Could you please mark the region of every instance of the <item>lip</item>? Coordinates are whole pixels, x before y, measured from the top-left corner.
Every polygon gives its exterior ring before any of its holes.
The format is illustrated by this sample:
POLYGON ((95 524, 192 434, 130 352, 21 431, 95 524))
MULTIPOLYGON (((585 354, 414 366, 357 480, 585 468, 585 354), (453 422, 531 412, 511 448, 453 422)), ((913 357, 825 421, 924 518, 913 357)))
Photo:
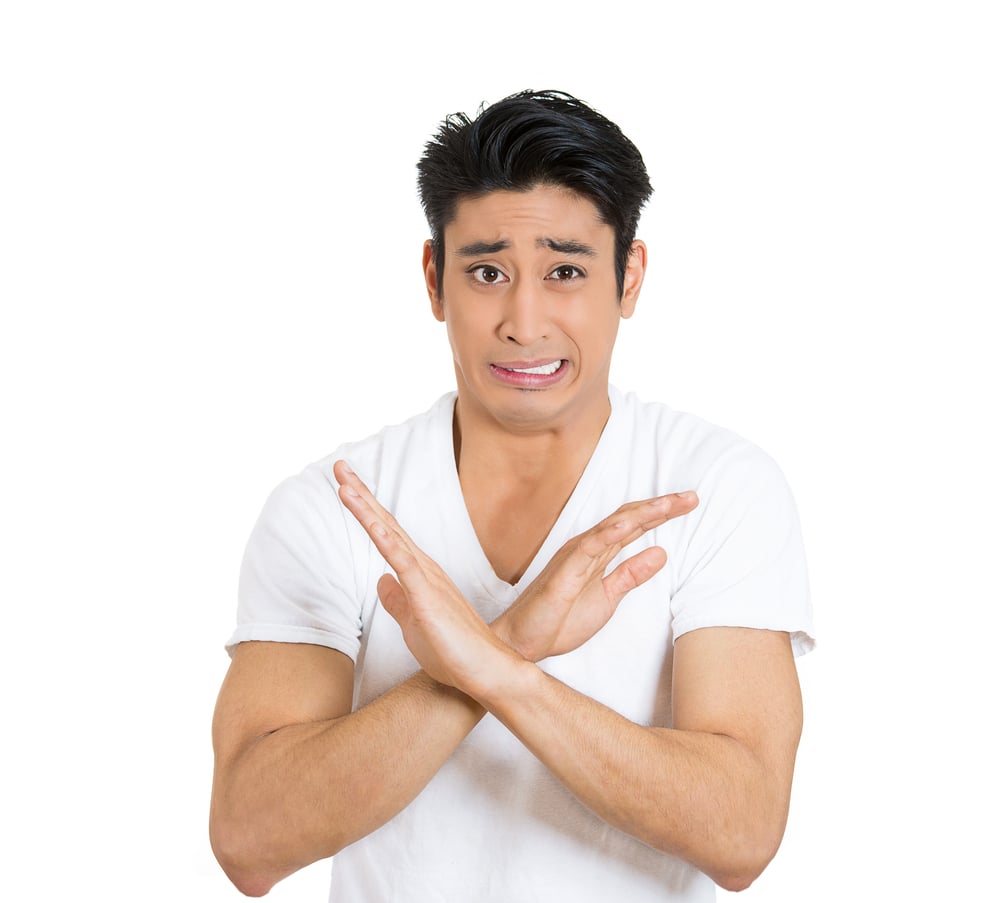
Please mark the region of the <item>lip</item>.
POLYGON ((501 383, 508 386, 525 389, 542 389, 558 383, 566 374, 568 370, 568 362, 564 359, 552 358, 527 361, 509 361, 490 363, 489 369, 492 376, 501 383), (512 371, 534 368, 551 364, 557 361, 561 362, 559 368, 551 374, 534 374, 512 371))

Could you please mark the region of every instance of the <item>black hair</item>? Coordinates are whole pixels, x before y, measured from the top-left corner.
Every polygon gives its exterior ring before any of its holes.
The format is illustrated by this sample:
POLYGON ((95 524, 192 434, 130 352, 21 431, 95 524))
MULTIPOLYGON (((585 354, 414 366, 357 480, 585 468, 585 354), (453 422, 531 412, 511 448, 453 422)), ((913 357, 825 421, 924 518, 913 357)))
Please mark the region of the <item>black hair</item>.
POLYGON ((641 154, 619 127, 583 102, 561 91, 517 92, 489 106, 482 105, 474 120, 462 112, 446 116, 435 136, 428 142, 417 167, 420 199, 431 230, 435 264, 440 277, 444 267, 444 229, 455 218, 457 202, 499 190, 527 191, 542 184, 565 187, 593 202, 603 222, 612 227, 615 234, 615 266, 619 298, 623 292, 625 271, 642 208, 653 192, 641 154))

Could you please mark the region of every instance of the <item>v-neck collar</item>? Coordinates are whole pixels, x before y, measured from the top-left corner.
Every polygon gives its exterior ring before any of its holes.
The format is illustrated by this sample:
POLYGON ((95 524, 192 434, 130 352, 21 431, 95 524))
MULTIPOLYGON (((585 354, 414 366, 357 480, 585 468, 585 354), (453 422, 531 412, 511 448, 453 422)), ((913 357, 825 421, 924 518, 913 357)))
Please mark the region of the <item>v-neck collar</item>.
POLYGON ((607 462, 612 456, 620 419, 621 395, 614 387, 609 386, 610 415, 582 474, 553 526, 520 579, 512 585, 496 574, 478 539, 462 492, 453 450, 453 421, 456 392, 442 399, 437 432, 440 452, 434 457, 441 463, 440 483, 446 494, 446 510, 455 511, 460 523, 456 524, 456 540, 462 543, 461 552, 486 594, 506 606, 534 580, 563 544, 579 531, 593 525, 587 524, 574 529, 579 513, 598 484, 607 462))

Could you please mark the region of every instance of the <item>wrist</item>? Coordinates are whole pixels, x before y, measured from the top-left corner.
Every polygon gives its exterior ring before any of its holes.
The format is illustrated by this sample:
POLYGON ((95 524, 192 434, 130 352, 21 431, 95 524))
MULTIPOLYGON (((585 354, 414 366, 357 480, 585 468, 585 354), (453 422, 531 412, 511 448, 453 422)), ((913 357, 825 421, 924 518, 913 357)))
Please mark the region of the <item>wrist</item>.
POLYGON ((468 674, 461 690, 482 706, 488 709, 496 700, 501 698, 522 681, 526 667, 534 668, 533 663, 527 660, 515 649, 497 636, 490 649, 486 650, 478 657, 478 663, 474 673, 468 674))
POLYGON ((516 647, 512 636, 509 629, 509 622, 506 611, 489 624, 489 628, 498 640, 515 651, 520 652, 516 647))
POLYGON ((508 648, 505 654, 490 665, 484 672, 487 676, 477 684, 472 695, 479 704, 489 711, 495 712, 502 709, 516 699, 530 696, 533 681, 542 673, 536 664, 508 648))
POLYGON ((441 682, 422 669, 415 673, 409 678, 408 683, 414 690, 430 699, 451 700, 452 704, 464 707, 481 717, 483 713, 483 707, 466 693, 449 684, 441 682))
POLYGON ((540 657, 535 655, 530 643, 524 641, 518 637, 512 627, 511 620, 506 611, 490 624, 490 628, 496 638, 520 657, 531 662, 537 662, 540 657))

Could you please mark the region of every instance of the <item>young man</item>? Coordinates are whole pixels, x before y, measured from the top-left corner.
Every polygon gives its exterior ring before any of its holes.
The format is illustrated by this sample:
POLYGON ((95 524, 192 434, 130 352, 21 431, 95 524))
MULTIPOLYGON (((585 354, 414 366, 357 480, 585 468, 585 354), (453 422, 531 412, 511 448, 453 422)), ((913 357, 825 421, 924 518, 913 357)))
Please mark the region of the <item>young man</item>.
POLYGON ((794 506, 777 465, 745 440, 692 417, 621 394, 607 383, 618 321, 634 312, 646 265, 646 247, 634 237, 640 211, 651 191, 640 154, 611 122, 567 94, 524 92, 487 108, 475 119, 447 118, 420 162, 420 189, 433 237, 424 247, 424 272, 433 315, 448 326, 458 388, 419 417, 339 450, 281 485, 270 498, 249 541, 241 577, 239 619, 214 724, 216 762, 210 833, 219 862, 242 892, 257 896, 305 864, 333 855, 332 900, 376 901, 681 900, 714 899, 714 882, 731 889, 746 888, 774 855, 784 830, 802 710, 793 657, 812 646, 807 584, 794 506))

